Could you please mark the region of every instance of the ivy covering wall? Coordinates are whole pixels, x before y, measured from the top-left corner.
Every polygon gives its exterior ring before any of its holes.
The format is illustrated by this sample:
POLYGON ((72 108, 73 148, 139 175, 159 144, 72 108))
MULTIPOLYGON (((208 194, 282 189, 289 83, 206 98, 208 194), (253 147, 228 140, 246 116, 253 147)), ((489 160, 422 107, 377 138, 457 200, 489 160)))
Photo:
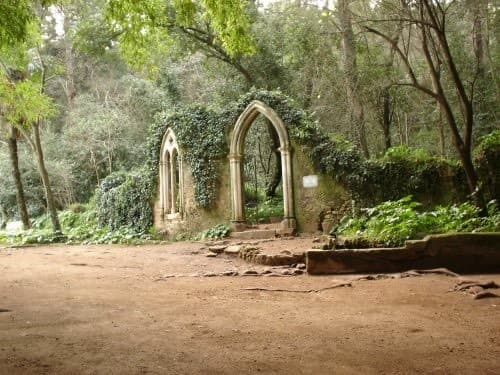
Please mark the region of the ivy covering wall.
MULTIPOLYGON (((113 229, 125 225, 130 225, 145 228, 152 225, 152 205, 157 187, 161 144, 165 132, 170 126, 175 133, 184 159, 188 164, 194 183, 196 204, 202 209, 209 209, 218 197, 218 184, 220 165, 227 161, 229 134, 238 117, 253 100, 260 100, 275 111, 287 127, 292 142, 301 147, 311 159, 318 172, 329 174, 350 192, 351 196, 363 205, 372 205, 385 200, 395 200, 410 194, 419 197, 443 198, 442 194, 452 188, 454 197, 465 197, 465 181, 463 172, 457 163, 430 157, 419 151, 403 147, 394 148, 380 160, 365 160, 355 147, 348 142, 334 138, 325 133, 307 112, 303 111, 289 98, 279 92, 262 91, 254 90, 241 97, 232 104, 222 109, 197 106, 176 107, 160 113, 151 127, 148 135, 147 152, 148 158, 144 171, 111 176, 104 180, 97 192, 100 223, 113 229), (441 189, 445 180, 449 182, 446 189, 441 189)), ((483 150, 482 159, 489 158, 483 150)))

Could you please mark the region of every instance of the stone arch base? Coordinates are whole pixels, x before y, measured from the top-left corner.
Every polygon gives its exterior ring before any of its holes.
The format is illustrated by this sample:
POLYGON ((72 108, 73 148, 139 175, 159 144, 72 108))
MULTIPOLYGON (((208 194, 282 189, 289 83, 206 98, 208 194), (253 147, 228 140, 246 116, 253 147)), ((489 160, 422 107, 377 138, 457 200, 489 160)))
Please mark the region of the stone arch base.
POLYGON ((246 228, 246 224, 244 206, 244 188, 242 172, 243 168, 242 164, 243 150, 246 133, 258 115, 261 114, 271 122, 279 137, 280 143, 279 151, 281 155, 284 216, 281 225, 281 230, 286 233, 293 233, 297 225, 295 215, 293 196, 293 185, 291 148, 287 129, 283 122, 274 110, 262 102, 257 100, 250 103, 240 116, 237 121, 231 136, 230 152, 229 156, 230 166, 231 195, 232 207, 232 231, 241 231, 246 228))

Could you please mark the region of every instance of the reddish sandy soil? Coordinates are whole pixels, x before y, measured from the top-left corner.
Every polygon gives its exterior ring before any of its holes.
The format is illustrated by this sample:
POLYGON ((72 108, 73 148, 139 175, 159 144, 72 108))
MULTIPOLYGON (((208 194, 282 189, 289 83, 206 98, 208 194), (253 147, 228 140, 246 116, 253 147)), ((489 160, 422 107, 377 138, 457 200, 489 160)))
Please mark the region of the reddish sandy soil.
MULTIPOLYGON (((0 248, 0 374, 243 374, 247 373, 306 374, 500 374, 500 298, 474 300, 467 294, 449 291, 458 280, 452 277, 435 275, 398 279, 353 282, 352 286, 307 293, 256 291, 242 290, 247 287, 298 289, 318 289, 351 279, 356 276, 234 277, 198 277, 198 273, 253 268, 239 260, 222 257, 208 258, 201 253, 194 254, 201 244, 178 243, 170 245, 118 246, 49 246, 15 249, 0 248), (180 277, 164 278, 172 273, 180 277)), ((285 240, 266 243, 267 248, 290 248, 308 244, 285 240)), ((500 275, 468 275, 470 279, 500 281, 500 275)))

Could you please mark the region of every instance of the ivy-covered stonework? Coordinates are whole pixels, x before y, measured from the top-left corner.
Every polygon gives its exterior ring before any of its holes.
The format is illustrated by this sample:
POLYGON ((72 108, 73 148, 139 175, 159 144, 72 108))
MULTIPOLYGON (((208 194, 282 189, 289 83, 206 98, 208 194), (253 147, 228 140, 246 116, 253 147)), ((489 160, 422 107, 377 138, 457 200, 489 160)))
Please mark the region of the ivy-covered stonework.
POLYGON ((184 160, 188 162, 189 168, 194 180, 195 198, 198 205, 203 208, 208 208, 217 196, 217 163, 223 158, 227 156, 227 147, 225 131, 226 127, 226 121, 219 113, 201 106, 191 106, 187 107, 178 107, 173 111, 166 111, 159 114, 155 122, 150 129, 148 143, 149 156, 147 166, 153 186, 157 183, 161 144, 164 134, 169 127, 173 129, 183 156, 184 160))
POLYGON ((445 160, 430 157, 403 147, 395 148, 383 158, 375 160, 366 160, 352 144, 326 134, 308 113, 297 106, 293 100, 278 92, 252 90, 224 109, 207 108, 202 106, 178 106, 159 114, 150 129, 148 136, 147 162, 144 171, 139 174, 135 172, 120 177, 110 176, 103 182, 97 194, 100 222, 113 228, 123 225, 137 225, 145 228, 152 223, 152 204, 157 188, 161 143, 166 130, 171 127, 175 133, 184 159, 188 164, 194 187, 194 198, 199 208, 208 209, 219 198, 218 189, 219 173, 226 164, 230 139, 230 133, 240 115, 252 101, 257 100, 264 103, 275 111, 287 127, 291 142, 307 155, 318 172, 329 175, 347 190, 352 197, 362 205, 371 205, 388 200, 395 200, 410 194, 429 204, 442 203, 464 197, 466 193, 464 174, 459 165, 445 160))
POLYGON ((478 146, 474 152, 474 160, 478 170, 478 173, 483 184, 484 191, 487 199, 495 199, 500 200, 500 130, 495 130, 489 134, 482 137, 478 146))
POLYGON ((318 172, 329 174, 349 191, 353 199, 357 200, 361 205, 371 205, 382 201, 398 199, 409 194, 424 198, 439 200, 444 193, 442 188, 444 180, 450 180, 449 186, 455 189, 454 196, 464 196, 465 192, 461 187, 465 187, 462 169, 457 164, 441 159, 412 153, 410 149, 400 149, 379 160, 366 160, 352 144, 344 140, 334 138, 325 133, 306 111, 302 110, 296 106, 293 100, 278 92, 260 91, 253 91, 241 97, 239 101, 226 111, 226 118, 231 119, 228 123, 229 129, 233 126, 237 118, 253 100, 258 100, 263 102, 273 109, 280 117, 287 127, 291 141, 302 148, 311 159, 314 165, 318 168, 318 172))

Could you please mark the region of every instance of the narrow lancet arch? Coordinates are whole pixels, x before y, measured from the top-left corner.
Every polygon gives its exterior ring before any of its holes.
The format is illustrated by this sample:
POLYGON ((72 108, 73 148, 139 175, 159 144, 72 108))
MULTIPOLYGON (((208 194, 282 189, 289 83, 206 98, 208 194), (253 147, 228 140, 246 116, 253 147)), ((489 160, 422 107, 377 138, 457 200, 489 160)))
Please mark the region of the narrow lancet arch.
POLYGON ((183 186, 183 169, 182 156, 174 133, 172 129, 168 128, 163 137, 160 154, 159 173, 159 191, 161 214, 162 220, 167 220, 178 219, 182 217, 184 205, 183 186))
POLYGON ((273 126, 278 135, 280 144, 279 151, 281 155, 284 216, 281 224, 281 228, 286 231, 293 231, 296 227, 296 221, 294 209, 292 175, 292 167, 291 148, 287 128, 279 116, 271 107, 260 101, 254 99, 242 113, 237 120, 232 133, 231 138, 229 159, 230 163, 231 190, 232 206, 232 228, 237 231, 244 229, 246 225, 244 206, 244 187, 242 171, 243 153, 245 138, 248 130, 259 115, 260 114, 267 118, 273 126))

